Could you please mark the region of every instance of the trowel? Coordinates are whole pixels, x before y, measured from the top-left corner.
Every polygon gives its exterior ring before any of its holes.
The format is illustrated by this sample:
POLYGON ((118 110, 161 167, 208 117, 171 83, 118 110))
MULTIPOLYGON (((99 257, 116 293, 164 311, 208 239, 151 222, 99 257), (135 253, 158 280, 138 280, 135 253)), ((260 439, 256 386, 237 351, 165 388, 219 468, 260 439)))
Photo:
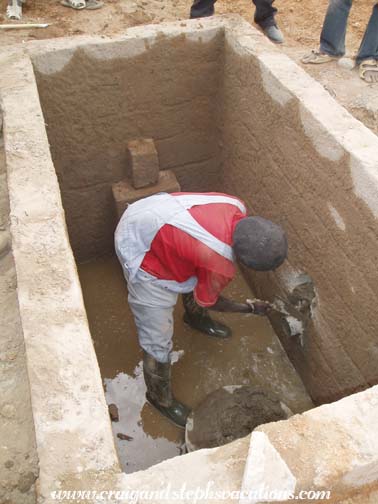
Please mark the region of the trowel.
MULTIPOLYGON (((287 301, 279 296, 275 296, 275 300, 273 303, 269 303, 269 311, 277 313, 285 319, 289 328, 290 336, 302 336, 306 325, 309 318, 309 314, 303 313, 298 309, 287 301)), ((247 302, 249 303, 262 302, 258 299, 248 299, 247 302)))
POLYGON ((312 316, 312 310, 316 303, 316 294, 313 280, 307 273, 299 273, 294 279, 295 285, 288 294, 286 300, 276 294, 274 301, 270 305, 271 311, 280 314, 281 318, 285 320, 288 334, 290 337, 299 336, 301 345, 303 345, 303 337, 308 324, 312 316))
POLYGON ((310 313, 303 313, 298 309, 290 303, 279 296, 277 296, 274 302, 270 304, 271 311, 278 313, 284 317, 288 325, 290 332, 290 336, 302 336, 304 332, 305 328, 310 317, 310 313))

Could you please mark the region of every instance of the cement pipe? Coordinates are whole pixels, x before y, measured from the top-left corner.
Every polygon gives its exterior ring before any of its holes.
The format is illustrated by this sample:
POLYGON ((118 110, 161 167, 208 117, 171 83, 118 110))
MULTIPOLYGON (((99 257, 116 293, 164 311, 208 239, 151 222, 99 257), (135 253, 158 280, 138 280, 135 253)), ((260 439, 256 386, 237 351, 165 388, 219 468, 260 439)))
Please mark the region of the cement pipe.
POLYGON ((0 29, 8 30, 9 29, 23 29, 42 28, 46 28, 50 25, 46 23, 37 24, 39 23, 30 23, 28 24, 2 24, 0 25, 0 29))

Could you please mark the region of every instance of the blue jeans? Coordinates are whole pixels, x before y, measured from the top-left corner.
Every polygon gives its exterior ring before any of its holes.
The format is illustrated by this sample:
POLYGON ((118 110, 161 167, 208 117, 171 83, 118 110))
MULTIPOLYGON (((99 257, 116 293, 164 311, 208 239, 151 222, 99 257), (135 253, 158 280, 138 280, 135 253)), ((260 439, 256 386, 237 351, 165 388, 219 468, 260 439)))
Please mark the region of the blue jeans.
MULTIPOLYGON (((256 8, 254 17, 254 21, 258 24, 263 28, 266 28, 275 24, 274 16, 278 10, 272 6, 274 0, 252 0, 256 8)), ((190 13, 190 18, 195 18, 206 17, 210 16, 214 14, 214 5, 217 0, 194 0, 190 13)))
MULTIPOLYGON (((339 57, 345 55, 345 40, 348 16, 352 5, 352 0, 330 0, 323 26, 320 42, 320 51, 333 56, 339 57)), ((373 11, 368 24, 356 58, 358 63, 366 59, 374 59, 378 60, 378 3, 373 6, 373 11)))

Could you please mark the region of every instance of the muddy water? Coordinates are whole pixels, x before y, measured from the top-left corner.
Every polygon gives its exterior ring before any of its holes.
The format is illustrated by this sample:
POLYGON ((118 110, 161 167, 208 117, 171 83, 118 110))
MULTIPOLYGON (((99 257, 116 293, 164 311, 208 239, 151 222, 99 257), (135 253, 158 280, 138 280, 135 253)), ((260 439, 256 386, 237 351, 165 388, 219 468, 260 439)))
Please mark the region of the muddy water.
MULTIPOLYGON (((107 402, 116 404, 119 412, 119 421, 112 424, 121 465, 126 473, 144 469, 163 460, 181 454, 184 439, 183 431, 171 424, 146 402, 141 360, 142 354, 138 344, 135 326, 127 302, 127 289, 117 258, 113 256, 99 259, 79 266, 79 273, 92 336, 102 374, 107 402), (128 435, 128 441, 117 438, 118 433, 128 435)), ((233 337, 226 341, 220 341, 188 328, 182 321, 183 308, 180 300, 175 310, 174 361, 172 372, 174 393, 180 399, 193 408, 211 391, 223 385, 244 384, 257 384, 274 393, 294 412, 301 412, 313 406, 300 380, 290 363, 268 321, 260 317, 236 314, 213 316, 226 323, 233 329, 233 337)), ((224 293, 233 299, 242 301, 251 296, 251 292, 240 274, 224 293)))

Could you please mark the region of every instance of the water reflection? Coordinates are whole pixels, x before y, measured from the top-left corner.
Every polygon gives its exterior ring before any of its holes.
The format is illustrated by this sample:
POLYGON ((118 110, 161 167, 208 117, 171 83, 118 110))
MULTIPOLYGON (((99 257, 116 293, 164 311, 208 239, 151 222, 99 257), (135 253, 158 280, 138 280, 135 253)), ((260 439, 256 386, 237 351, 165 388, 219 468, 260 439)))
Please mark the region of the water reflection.
POLYGON ((142 365, 142 361, 135 367, 132 377, 122 372, 113 379, 104 378, 106 400, 108 404, 116 404, 119 416, 119 422, 111 422, 121 464, 125 472, 132 472, 145 469, 154 464, 180 454, 183 441, 183 432, 167 422, 164 426, 164 437, 162 437, 162 420, 160 415, 152 409, 145 399, 146 388, 144 383, 142 365), (132 440, 123 440, 116 437, 119 433, 127 435, 132 440))

